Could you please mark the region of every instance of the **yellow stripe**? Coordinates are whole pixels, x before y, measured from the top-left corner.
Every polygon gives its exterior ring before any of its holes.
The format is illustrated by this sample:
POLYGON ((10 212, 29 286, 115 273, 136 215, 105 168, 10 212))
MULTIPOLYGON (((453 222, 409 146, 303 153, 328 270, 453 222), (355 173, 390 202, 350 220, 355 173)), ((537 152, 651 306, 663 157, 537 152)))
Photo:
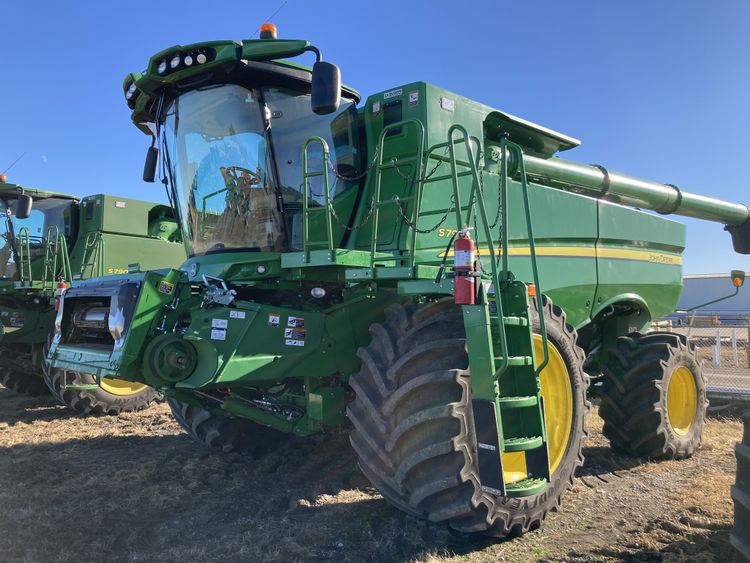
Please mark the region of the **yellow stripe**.
MULTIPOLYGON (((536 251, 537 256, 556 257, 578 257, 608 259, 618 259, 642 261, 667 265, 682 265, 682 257, 678 255, 652 251, 608 248, 580 247, 572 246, 568 247, 556 246, 537 246, 536 251)), ((530 256, 529 248, 517 248, 509 248, 509 256, 530 256)), ((482 256, 489 256, 487 248, 480 248, 478 254, 482 256)), ((447 256, 452 256, 454 251, 450 250, 447 256)), ((439 253, 438 257, 442 258, 445 253, 439 253)), ((503 254, 498 251, 498 256, 503 254)))

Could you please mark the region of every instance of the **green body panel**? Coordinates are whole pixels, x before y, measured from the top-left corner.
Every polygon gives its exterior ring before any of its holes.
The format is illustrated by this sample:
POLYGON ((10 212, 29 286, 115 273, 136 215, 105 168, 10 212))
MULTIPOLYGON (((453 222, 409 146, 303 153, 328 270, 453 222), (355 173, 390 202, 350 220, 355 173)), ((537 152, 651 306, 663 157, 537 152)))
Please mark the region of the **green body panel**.
MULTIPOLYGON (((49 358, 54 366, 148 383, 179 399, 224 415, 245 417, 288 432, 306 434, 343 420, 348 378, 361 364, 356 350, 369 342, 371 324, 383 318, 383 308, 398 300, 424 301, 453 293, 454 279, 446 275, 438 282, 441 262, 454 260, 451 242, 457 230, 470 226, 482 272, 478 304, 464 307, 474 396, 492 403, 500 421, 499 447, 520 451, 546 447, 535 365, 525 285, 532 282, 566 312, 568 323, 598 336, 589 338, 588 350, 605 350, 614 338, 674 309, 681 289, 681 256, 685 243, 685 226, 672 220, 618 204, 625 203, 665 213, 676 212, 734 225, 745 223, 747 208, 560 159, 555 154, 576 147, 579 141, 424 82, 412 82, 370 95, 357 111, 361 150, 356 187, 334 195, 328 208, 325 194, 310 196, 308 184, 283 188, 301 190, 301 209, 282 209, 299 215, 308 235, 284 252, 224 251, 191 257, 177 270, 96 279, 77 284, 66 296, 49 358), (73 311, 89 298, 112 311, 122 285, 130 283, 137 289, 124 338, 106 346, 73 342, 73 311), (508 313, 490 311, 490 281, 500 294, 496 304, 508 313), (504 378, 513 393, 508 396, 498 385, 504 378)), ((200 85, 250 81, 259 73, 298 71, 297 86, 310 78, 301 67, 277 59, 296 56, 311 47, 304 41, 259 41, 213 42, 169 48, 152 57, 145 73, 128 75, 123 85, 135 125, 148 134, 148 123, 156 120, 160 96, 174 97, 200 85), (207 63, 158 72, 160 62, 198 52, 207 54, 207 63)), ((314 133, 285 141, 298 148, 306 179, 334 178, 326 153, 318 169, 308 162, 306 147, 321 143, 314 133)), ((520 495, 539 489, 538 480, 517 487, 520 495)), ((539 475, 545 476, 545 456, 535 456, 539 475)), ((358 100, 356 92, 343 87, 342 93, 358 100)))
POLYGON ((185 254, 180 235, 170 207, 149 202, 107 195, 96 195, 82 198, 79 233, 70 253, 71 267, 74 273, 81 273, 80 279, 102 275, 127 273, 129 265, 138 264, 141 270, 145 270, 178 265, 184 260, 185 254), (99 258, 91 247, 95 238, 101 246, 104 254, 99 258), (94 267, 83 267, 93 259, 97 262, 94 267))

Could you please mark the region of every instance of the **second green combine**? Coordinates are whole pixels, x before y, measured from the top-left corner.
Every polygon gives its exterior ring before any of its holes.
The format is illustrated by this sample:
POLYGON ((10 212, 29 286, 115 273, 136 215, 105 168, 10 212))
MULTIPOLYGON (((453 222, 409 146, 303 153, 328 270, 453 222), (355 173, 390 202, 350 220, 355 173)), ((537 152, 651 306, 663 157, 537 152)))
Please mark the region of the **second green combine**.
MULTIPOLYGON (((62 369, 46 370, 44 350, 54 326, 54 320, 61 295, 75 282, 89 278, 151 268, 177 266, 185 259, 184 249, 172 209, 168 206, 104 195, 93 195, 82 199, 58 193, 22 187, 0 178, 0 358, 0 383, 13 391, 32 394, 52 393, 61 402, 81 412, 92 414, 113 414, 146 408, 159 394, 143 383, 115 379, 99 380, 90 375, 62 369)), ((111 322, 108 314, 88 309, 78 314, 84 326, 94 327, 111 322)))
POLYGON ((581 463, 590 372, 601 379, 606 436, 617 449, 648 458, 685 458, 699 446, 707 407, 705 380, 694 349, 679 334, 643 334, 651 320, 673 311, 680 294, 685 226, 662 215, 687 215, 727 224, 738 252, 750 252, 749 208, 557 157, 580 143, 574 139, 424 82, 400 84, 366 98, 340 83, 339 71, 305 40, 277 40, 268 28, 258 40, 210 42, 169 48, 153 56, 144 72, 127 76, 123 90, 135 125, 153 138, 144 175, 152 180, 159 160, 190 256, 179 269, 119 275, 80 283, 65 294, 49 356, 54 367, 152 385, 165 393, 177 421, 195 438, 221 450, 274 445, 279 433, 308 435, 348 425, 361 470, 389 502, 411 515, 446 523, 458 530, 505 537, 536 528, 559 503, 581 463), (82 322, 88 309, 121 316, 121 323, 95 329, 82 322), (311 71, 284 60, 309 52, 318 58, 311 71))

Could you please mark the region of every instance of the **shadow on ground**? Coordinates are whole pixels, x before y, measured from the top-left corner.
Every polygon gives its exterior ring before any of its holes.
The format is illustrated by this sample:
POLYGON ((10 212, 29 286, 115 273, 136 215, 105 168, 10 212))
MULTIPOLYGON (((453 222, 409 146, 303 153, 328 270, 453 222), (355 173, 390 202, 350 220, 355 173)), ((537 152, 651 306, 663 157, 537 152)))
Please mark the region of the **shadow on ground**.
POLYGON ((18 394, 0 386, 0 423, 5 423, 12 426, 18 423, 31 423, 37 421, 51 421, 56 419, 73 417, 78 415, 74 411, 61 405, 50 395, 44 395, 34 396, 18 394))
POLYGON ((469 553, 492 543, 484 538, 457 534, 444 527, 408 517, 383 500, 358 471, 345 434, 284 442, 277 451, 258 457, 242 454, 216 454, 181 434, 153 436, 103 436, 59 442, 26 443, 0 448, 0 551, 9 559, 46 560, 50 559, 73 560, 133 558, 178 560, 229 559, 241 556, 283 560, 318 560, 341 559, 364 561, 423 559, 431 554, 469 553))

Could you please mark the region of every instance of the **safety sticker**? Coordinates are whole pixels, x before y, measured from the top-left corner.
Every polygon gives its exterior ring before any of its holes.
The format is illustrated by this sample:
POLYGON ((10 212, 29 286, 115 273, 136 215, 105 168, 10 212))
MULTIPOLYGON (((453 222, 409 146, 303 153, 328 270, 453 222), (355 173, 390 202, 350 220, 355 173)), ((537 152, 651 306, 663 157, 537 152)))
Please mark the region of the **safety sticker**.
POLYGON ((440 107, 444 110, 451 112, 454 112, 455 108, 455 101, 451 99, 443 97, 441 97, 440 100, 440 107))
POLYGON ((230 312, 230 318, 241 319, 245 319, 247 314, 243 311, 239 311, 233 310, 231 311, 230 312))
POLYGON ((268 314, 268 326, 277 327, 280 325, 280 313, 273 312, 268 314))
POLYGON ((285 341, 285 345, 290 346, 305 346, 305 341, 303 340, 286 339, 285 341))
POLYGON ((175 284, 165 281, 160 281, 158 287, 158 291, 161 293, 167 294, 167 295, 171 294, 174 290, 175 284))
POLYGON ((228 320, 226 319, 212 319, 212 328, 224 329, 224 330, 228 328, 228 320))
POLYGON ((225 341, 226 339, 227 331, 223 329, 212 328, 211 333, 211 340, 218 340, 225 341))
POLYGON ((377 114, 379 113, 381 109, 381 105, 380 101, 374 101, 372 105, 372 110, 373 114, 377 114))
POLYGON ((292 327, 304 327, 305 325, 305 320, 303 317, 289 316, 288 319, 287 326, 292 327))
POLYGON ((290 328, 284 328, 284 337, 293 339, 302 340, 306 338, 306 329, 290 328))
POLYGON ((383 98, 385 99, 389 99, 397 96, 401 96, 403 92, 404 91, 400 88, 398 89, 392 90, 388 92, 384 93, 383 98))
POLYGON ((408 97, 409 95, 409 106, 414 106, 418 105, 419 101, 419 92, 417 91, 410 91, 408 97))
POLYGON ((473 253, 469 250, 455 250, 454 253, 454 267, 462 267, 471 266, 474 258, 473 253))

